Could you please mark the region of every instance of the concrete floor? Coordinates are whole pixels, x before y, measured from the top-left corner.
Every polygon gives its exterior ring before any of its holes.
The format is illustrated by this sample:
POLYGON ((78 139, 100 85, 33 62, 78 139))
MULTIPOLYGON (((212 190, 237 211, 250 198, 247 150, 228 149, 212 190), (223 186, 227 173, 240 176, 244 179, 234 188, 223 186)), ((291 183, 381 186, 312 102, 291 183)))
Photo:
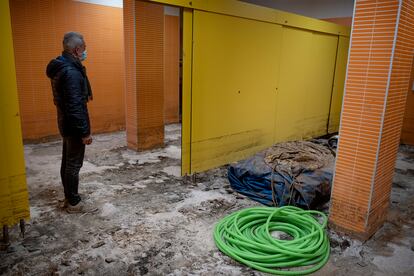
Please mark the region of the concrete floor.
MULTIPOLYGON (((225 167, 199 174, 195 184, 180 177, 180 125, 171 125, 166 127, 166 148, 140 153, 126 149, 124 132, 96 135, 94 144, 87 148, 86 159, 81 174, 80 193, 91 197, 87 201, 99 207, 99 213, 82 215, 69 215, 59 208, 58 201, 63 196, 59 176, 61 141, 41 144, 30 144, 25 146, 25 152, 32 219, 28 223, 26 237, 20 237, 17 226, 11 232, 12 243, 6 252, 0 252, 0 274, 11 275, 71 275, 75 274, 98 275, 263 275, 240 264, 221 254, 214 245, 212 231, 215 223, 227 214, 240 209, 258 204, 229 190, 225 167)), ((414 147, 402 146, 398 158, 393 187, 391 209, 386 224, 372 239, 364 243, 330 232, 332 252, 329 263, 314 275, 414 275, 414 147)))

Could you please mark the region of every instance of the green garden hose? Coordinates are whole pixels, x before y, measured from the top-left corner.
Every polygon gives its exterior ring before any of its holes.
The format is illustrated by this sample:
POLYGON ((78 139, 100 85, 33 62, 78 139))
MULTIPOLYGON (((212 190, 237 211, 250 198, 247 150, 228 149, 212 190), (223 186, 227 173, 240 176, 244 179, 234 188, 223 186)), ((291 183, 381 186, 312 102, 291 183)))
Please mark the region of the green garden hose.
POLYGON ((310 210, 306 211, 292 206, 279 207, 281 208, 267 207, 256 207, 244 209, 231 214, 219 221, 214 230, 214 239, 217 246, 223 253, 248 266, 263 272, 281 275, 305 275, 316 271, 325 265, 329 258, 330 248, 329 241, 325 230, 327 223, 327 217, 324 213, 310 210), (291 236, 292 240, 282 240, 271 236, 274 231, 283 232, 291 236))

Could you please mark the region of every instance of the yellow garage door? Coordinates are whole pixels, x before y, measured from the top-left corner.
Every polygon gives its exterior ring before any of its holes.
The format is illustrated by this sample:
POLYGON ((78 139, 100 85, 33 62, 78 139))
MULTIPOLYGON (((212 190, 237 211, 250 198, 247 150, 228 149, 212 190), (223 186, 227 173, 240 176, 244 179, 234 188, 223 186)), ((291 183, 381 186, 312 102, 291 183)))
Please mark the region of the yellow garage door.
POLYGON ((283 27, 282 52, 280 66, 280 74, 277 101, 275 142, 280 142, 289 140, 302 139, 327 134, 327 129, 330 106, 338 37, 304 30, 283 27))
POLYGON ((193 66, 192 99, 191 144, 191 172, 197 172, 244 158, 273 143, 276 109, 277 78, 279 74, 280 52, 282 33, 282 27, 279 25, 200 11, 194 11, 193 24, 193 66))
MULTIPOLYGON (((186 103, 183 115, 183 171, 193 173, 202 171, 245 158, 277 142, 315 137, 327 134, 328 128, 335 71, 337 59, 338 47, 343 48, 343 43, 338 43, 339 36, 266 22, 204 11, 194 10, 191 16, 184 14, 184 21, 193 28, 186 31, 184 36, 185 64, 191 65, 191 72, 184 69, 185 83, 184 88, 186 103)), ((341 99, 337 92, 334 96, 336 102, 341 99)), ((335 83, 341 84, 339 79, 335 83)))

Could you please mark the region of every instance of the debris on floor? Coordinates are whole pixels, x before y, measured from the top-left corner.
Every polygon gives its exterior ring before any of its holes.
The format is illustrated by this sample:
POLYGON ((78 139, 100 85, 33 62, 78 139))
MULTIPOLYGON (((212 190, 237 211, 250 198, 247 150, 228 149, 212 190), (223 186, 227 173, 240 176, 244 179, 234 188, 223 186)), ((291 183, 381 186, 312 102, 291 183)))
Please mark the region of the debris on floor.
MULTIPOLYGON (((125 132, 96 135, 94 143, 86 149, 86 163, 81 171, 80 193, 91 196, 89 200, 100 210, 97 214, 69 215, 58 207, 63 194, 59 176, 61 141, 25 145, 25 154, 31 211, 31 219, 26 226, 26 235, 22 237, 18 226, 10 229, 10 245, 6 251, 0 251, 0 275, 72 275, 76 274, 91 275, 265 275, 227 257, 216 248, 213 238, 214 225, 227 215, 247 207, 259 206, 260 204, 242 195, 233 192, 228 182, 226 166, 198 174, 195 183, 176 176, 176 170, 170 167, 180 167, 180 125, 171 125, 166 128, 166 148, 137 153, 126 148, 125 132)), ((331 244, 331 255, 327 264, 313 275, 410 275, 414 269, 414 230, 414 147, 404 147, 400 149, 394 181, 389 217, 383 228, 369 241, 362 243, 339 235, 332 231, 328 232, 331 244)))
POLYGON ((280 206, 291 205, 300 207, 306 209, 313 209, 326 203, 330 197, 335 158, 334 156, 335 152, 330 148, 328 144, 317 143, 310 141, 295 141, 277 144, 268 149, 257 154, 252 157, 229 166, 228 176, 232 188, 236 191, 268 206, 280 206))

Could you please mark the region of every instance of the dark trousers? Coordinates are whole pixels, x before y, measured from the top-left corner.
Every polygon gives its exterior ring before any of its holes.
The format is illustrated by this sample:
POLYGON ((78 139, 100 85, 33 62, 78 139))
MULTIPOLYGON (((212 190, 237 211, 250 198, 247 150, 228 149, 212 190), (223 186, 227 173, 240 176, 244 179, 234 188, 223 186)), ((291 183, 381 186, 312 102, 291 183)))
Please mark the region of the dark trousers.
POLYGON ((79 203, 81 199, 78 193, 79 177, 79 172, 83 164, 85 150, 85 146, 82 142, 82 139, 79 137, 63 137, 63 145, 62 156, 61 171, 60 171, 62 183, 63 184, 65 197, 71 205, 75 205, 79 203))

